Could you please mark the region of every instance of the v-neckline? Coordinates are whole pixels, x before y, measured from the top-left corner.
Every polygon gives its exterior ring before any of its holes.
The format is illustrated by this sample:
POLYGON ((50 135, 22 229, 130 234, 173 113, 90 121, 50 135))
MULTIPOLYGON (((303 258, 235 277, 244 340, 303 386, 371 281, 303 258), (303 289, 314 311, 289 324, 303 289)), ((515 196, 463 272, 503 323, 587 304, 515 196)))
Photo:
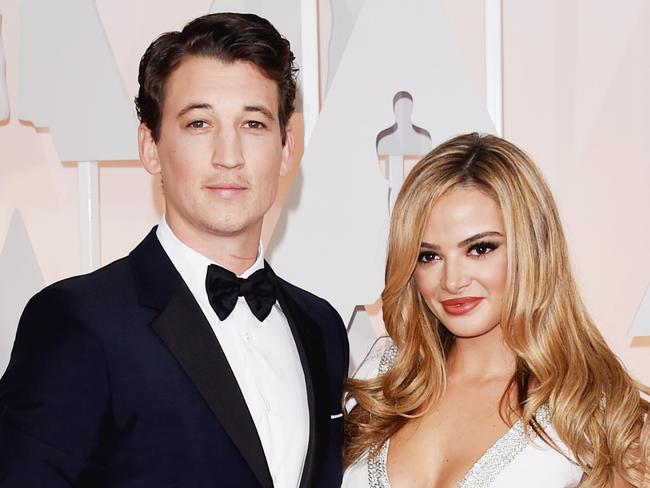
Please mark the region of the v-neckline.
MULTIPOLYGON (((507 432, 493 443, 470 468, 459 483, 457 488, 467 488, 489 486, 505 467, 511 463, 530 443, 526 433, 523 419, 518 419, 507 432)), ((548 431, 551 425, 549 407, 544 403, 534 414, 535 419, 544 431, 548 431)), ((529 435, 531 440, 536 437, 536 432, 529 428, 529 435)))
MULTIPOLYGON (((480 488, 489 486, 505 467, 509 465, 529 444, 522 419, 519 419, 479 457, 469 469, 458 484, 456 488, 480 488)), ((391 488, 387 470, 387 460, 390 440, 388 438, 376 455, 368 459, 368 474, 371 488, 391 488)), ((535 412, 535 419, 545 431, 551 424, 549 410, 547 405, 543 405, 535 412)), ((531 440, 536 437, 535 431, 530 430, 531 440)))

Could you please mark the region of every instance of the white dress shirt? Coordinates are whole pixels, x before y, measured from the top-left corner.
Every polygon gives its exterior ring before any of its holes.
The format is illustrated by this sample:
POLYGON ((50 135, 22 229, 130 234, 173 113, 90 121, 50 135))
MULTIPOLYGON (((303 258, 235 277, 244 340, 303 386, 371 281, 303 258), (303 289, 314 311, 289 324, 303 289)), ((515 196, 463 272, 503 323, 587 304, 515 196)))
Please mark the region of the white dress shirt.
MULTIPOLYGON (((181 242, 175 235, 163 217, 156 233, 160 243, 198 303, 211 326, 220 344, 234 374, 250 412, 261 442, 275 487, 298 487, 307 451, 309 435, 309 412, 304 374, 295 342, 285 316, 277 301, 266 319, 262 323, 253 315, 243 297, 239 297, 234 309, 224 322, 220 320, 210 305, 205 286, 207 267, 212 261, 181 242)), ((257 259, 240 277, 245 278, 264 266, 263 249, 260 243, 257 259)))

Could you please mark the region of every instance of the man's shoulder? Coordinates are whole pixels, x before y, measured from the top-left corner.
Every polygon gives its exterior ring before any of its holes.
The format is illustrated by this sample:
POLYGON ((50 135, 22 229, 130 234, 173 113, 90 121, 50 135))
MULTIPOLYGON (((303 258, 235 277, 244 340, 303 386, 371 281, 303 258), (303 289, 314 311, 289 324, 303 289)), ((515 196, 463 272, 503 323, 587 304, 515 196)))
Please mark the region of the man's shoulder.
POLYGON ((127 257, 123 257, 90 273, 66 278, 49 285, 39 292, 30 300, 30 304, 45 302, 82 303, 105 300, 111 295, 122 294, 132 287, 128 285, 132 279, 127 257))
POLYGON ((110 298, 134 293, 135 287, 135 276, 140 270, 133 269, 140 261, 144 260, 147 253, 151 253, 151 247, 157 243, 153 229, 138 246, 127 255, 89 273, 70 277, 56 282, 46 287, 34 296, 33 300, 51 296, 66 300, 100 301, 110 298))

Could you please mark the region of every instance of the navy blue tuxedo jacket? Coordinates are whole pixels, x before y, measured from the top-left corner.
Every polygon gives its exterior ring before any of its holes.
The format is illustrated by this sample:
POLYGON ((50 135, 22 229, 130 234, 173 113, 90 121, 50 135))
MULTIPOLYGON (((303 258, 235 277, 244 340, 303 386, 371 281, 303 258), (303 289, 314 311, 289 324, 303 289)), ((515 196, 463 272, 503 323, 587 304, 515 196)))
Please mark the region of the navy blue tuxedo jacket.
MULTIPOLYGON (((158 488, 273 487, 273 482, 254 423, 222 349, 200 307, 163 250, 153 230, 130 255, 88 275, 72 278, 47 287, 29 301, 20 321, 9 366, 0 382, 0 486, 21 488, 98 487, 158 488)), ((306 381, 310 423, 309 444, 300 487, 340 487, 341 477, 342 418, 331 418, 341 412, 342 383, 348 368, 348 345, 343 323, 334 309, 325 301, 274 276, 280 304, 287 317, 299 353, 306 381)))

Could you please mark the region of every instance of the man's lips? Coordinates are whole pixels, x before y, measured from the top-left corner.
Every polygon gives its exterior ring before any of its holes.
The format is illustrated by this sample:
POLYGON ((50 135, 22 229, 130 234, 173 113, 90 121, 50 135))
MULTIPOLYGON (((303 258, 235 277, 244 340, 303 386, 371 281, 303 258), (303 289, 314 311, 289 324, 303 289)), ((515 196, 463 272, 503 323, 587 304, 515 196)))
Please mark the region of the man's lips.
POLYGON ((447 313, 451 315, 462 315, 467 313, 474 309, 484 299, 481 297, 462 297, 464 298, 459 298, 444 300, 440 302, 447 313))
POLYGON ((235 196, 241 193, 247 189, 245 186, 239 184, 229 183, 219 183, 215 184, 209 184, 204 187, 211 192, 223 197, 230 197, 235 196))

